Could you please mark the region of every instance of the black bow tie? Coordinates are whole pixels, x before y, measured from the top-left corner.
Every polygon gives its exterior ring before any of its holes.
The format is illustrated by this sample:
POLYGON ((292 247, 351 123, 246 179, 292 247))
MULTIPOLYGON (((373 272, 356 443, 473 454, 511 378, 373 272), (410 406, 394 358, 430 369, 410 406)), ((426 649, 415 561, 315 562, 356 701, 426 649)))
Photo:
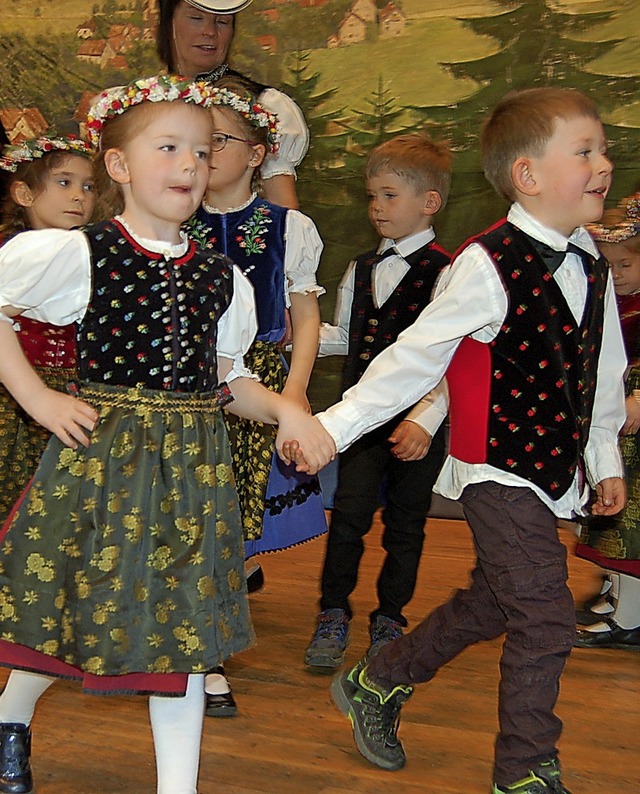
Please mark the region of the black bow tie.
POLYGON ((544 261, 550 274, 554 275, 557 270, 563 263, 567 253, 572 253, 576 254, 580 257, 585 273, 588 274, 592 266, 593 257, 584 250, 572 243, 568 243, 566 251, 559 251, 536 239, 529 237, 531 244, 544 261))
POLYGON ((391 246, 382 252, 375 255, 372 261, 372 263, 374 266, 386 259, 392 256, 401 256, 395 247, 391 246))

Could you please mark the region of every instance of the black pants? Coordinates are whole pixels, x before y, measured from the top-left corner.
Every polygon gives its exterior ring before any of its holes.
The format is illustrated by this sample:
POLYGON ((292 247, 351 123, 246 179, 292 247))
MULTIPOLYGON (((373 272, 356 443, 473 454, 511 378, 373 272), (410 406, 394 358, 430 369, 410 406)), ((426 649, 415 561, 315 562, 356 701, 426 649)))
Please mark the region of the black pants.
POLYGON ((394 421, 367 434, 340 455, 337 484, 327 542, 325 559, 321 582, 321 609, 342 608, 352 617, 349 598, 357 583, 359 566, 364 548, 363 539, 371 527, 373 516, 380 505, 381 488, 384 487, 383 544, 386 555, 377 583, 378 607, 371 615, 371 620, 380 613, 407 626, 402 611, 413 595, 424 541, 424 527, 432 496, 432 489, 442 464, 445 440, 442 428, 435 436, 428 454, 421 461, 400 461, 391 454, 387 438, 398 422, 394 421))
POLYGON ((439 668, 472 643, 506 634, 500 663, 499 708, 499 732, 495 747, 494 781, 506 785, 525 777, 533 765, 542 760, 555 757, 562 724, 554 712, 559 689, 559 680, 575 639, 574 603, 567 584, 566 549, 558 538, 556 518, 531 489, 486 482, 467 486, 461 497, 466 518, 473 532, 477 562, 469 589, 459 591, 408 634, 384 647, 371 662, 370 673, 374 679, 387 684, 413 684, 430 680, 439 668))

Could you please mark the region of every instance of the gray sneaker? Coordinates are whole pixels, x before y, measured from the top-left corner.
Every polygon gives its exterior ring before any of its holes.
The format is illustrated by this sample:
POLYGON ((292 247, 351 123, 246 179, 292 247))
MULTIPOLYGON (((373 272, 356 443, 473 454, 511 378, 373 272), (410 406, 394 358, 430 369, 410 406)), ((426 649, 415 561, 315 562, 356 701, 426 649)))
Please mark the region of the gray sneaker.
POLYGON ((353 728, 355 743, 360 753, 372 763, 386 770, 396 770, 402 768, 407 761, 402 744, 397 736, 401 707, 412 694, 412 687, 398 685, 390 690, 386 690, 367 677, 368 668, 360 662, 347 673, 336 675, 333 680, 330 689, 333 700, 343 714, 349 718, 353 728))
POLYGON ((367 660, 375 656, 382 646, 403 635, 403 628, 402 624, 384 615, 377 615, 375 619, 370 624, 370 633, 371 645, 367 652, 367 660))
POLYGON ((306 650, 304 662, 308 666, 317 669, 321 672, 331 672, 343 664, 349 637, 349 617, 344 609, 336 608, 322 611, 318 616, 316 630, 311 642, 306 650))

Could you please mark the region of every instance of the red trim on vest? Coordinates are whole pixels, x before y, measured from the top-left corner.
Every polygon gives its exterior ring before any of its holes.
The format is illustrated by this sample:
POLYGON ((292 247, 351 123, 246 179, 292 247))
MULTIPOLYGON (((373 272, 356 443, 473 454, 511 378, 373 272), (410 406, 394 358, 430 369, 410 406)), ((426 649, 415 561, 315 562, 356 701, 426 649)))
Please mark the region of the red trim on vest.
POLYGON ((465 337, 457 348, 446 374, 450 398, 449 410, 450 422, 450 454, 455 458, 468 463, 486 463, 488 447, 488 432, 491 386, 491 353, 488 345, 477 341, 469 337, 465 337))

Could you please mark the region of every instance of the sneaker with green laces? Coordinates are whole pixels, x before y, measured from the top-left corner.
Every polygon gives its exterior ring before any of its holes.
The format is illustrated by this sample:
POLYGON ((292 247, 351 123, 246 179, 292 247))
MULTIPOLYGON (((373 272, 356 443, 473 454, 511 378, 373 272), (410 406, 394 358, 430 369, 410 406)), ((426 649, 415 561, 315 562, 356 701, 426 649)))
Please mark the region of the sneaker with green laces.
POLYGON ((347 673, 338 675, 333 679, 330 690, 334 701, 342 713, 350 719, 353 729, 355 742, 360 753, 372 763, 384 769, 393 770, 402 768, 406 762, 404 750, 397 734, 400 718, 400 709, 413 692, 412 687, 398 685, 390 690, 385 689, 371 680, 367 674, 368 667, 361 661, 347 673))
POLYGON ((529 772, 528 776, 510 785, 499 785, 494 783, 491 794, 572 794, 561 782, 560 766, 557 759, 553 758, 539 764, 529 772))

